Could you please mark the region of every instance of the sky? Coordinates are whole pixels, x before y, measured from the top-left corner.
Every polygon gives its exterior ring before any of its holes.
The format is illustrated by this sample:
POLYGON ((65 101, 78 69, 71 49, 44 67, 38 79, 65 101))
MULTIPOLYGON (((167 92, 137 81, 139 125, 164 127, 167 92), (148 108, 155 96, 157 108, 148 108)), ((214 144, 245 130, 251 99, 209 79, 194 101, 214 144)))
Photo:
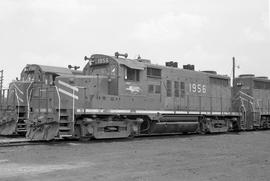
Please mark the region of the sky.
POLYGON ((20 76, 20 72, 26 64, 38 64, 67 67, 69 64, 83 67, 87 63, 82 59, 85 55, 89 56, 94 53, 113 55, 116 51, 129 54, 129 58, 135 58, 139 55, 143 58, 149 59, 155 64, 164 65, 166 61, 176 61, 182 68, 182 64, 194 64, 196 70, 214 70, 221 74, 232 76, 232 57, 236 56, 236 64, 240 67, 236 71, 236 75, 250 73, 260 76, 270 76, 270 0, 166 0, 32 0, 0 0, 0 70, 4 69, 4 88, 11 81, 20 76))

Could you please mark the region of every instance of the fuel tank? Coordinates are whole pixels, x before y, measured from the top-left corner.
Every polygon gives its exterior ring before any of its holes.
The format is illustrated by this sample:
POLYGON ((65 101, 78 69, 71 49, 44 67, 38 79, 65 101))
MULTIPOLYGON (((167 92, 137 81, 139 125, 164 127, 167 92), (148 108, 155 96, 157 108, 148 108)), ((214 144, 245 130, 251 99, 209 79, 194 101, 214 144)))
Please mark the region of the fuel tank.
POLYGON ((160 118, 159 121, 155 122, 152 123, 150 130, 151 134, 157 134, 165 133, 163 134, 170 133, 190 133, 195 132, 198 130, 199 126, 199 120, 198 116, 186 115, 165 115, 160 118))

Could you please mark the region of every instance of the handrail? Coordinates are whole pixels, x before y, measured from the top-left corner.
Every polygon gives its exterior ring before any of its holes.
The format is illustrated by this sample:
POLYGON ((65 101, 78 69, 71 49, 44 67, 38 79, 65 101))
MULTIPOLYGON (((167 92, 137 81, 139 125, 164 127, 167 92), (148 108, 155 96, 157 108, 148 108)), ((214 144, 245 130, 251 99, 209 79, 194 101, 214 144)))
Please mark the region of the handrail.
MULTIPOLYGON (((32 81, 29 85, 27 89, 26 95, 27 105, 27 119, 29 119, 30 113, 30 97, 32 96, 28 95, 29 93, 29 89, 33 83, 35 81, 32 81)), ((30 93, 31 95, 32 92, 32 88, 30 93)))
POLYGON ((75 122, 74 118, 75 114, 75 103, 74 92, 74 88, 72 91, 73 96, 72 97, 72 122, 74 127, 74 122, 75 122))
POLYGON ((61 99, 59 91, 57 86, 54 86, 56 90, 58 98, 58 111, 59 109, 58 114, 58 121, 60 121, 61 109, 61 99))
POLYGON ((17 89, 13 89, 15 90, 15 94, 17 99, 17 106, 18 104, 17 109, 17 121, 19 118, 19 111, 20 107, 19 98, 17 93, 17 89))

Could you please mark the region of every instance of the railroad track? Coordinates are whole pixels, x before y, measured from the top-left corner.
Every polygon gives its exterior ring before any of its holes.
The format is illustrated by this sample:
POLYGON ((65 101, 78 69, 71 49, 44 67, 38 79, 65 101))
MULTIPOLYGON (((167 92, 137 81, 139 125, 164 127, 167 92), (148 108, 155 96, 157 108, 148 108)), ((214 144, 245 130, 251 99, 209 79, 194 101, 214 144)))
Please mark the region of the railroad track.
POLYGON ((62 139, 47 141, 36 141, 24 139, 20 138, 21 139, 2 139, 2 141, 0 136, 0 147, 24 146, 31 145, 49 145, 58 144, 75 143, 94 144, 96 143, 117 142, 136 141, 156 139, 172 139, 190 138, 198 136, 203 136, 212 137, 214 136, 227 134, 228 135, 238 135, 242 133, 249 132, 256 132, 261 131, 259 132, 264 132, 270 131, 270 130, 259 130, 253 131, 255 130, 249 130, 251 131, 239 132, 230 132, 224 133, 206 134, 202 135, 193 133, 189 134, 174 134, 154 135, 150 135, 152 136, 147 135, 143 135, 133 138, 124 138, 114 139, 88 140, 90 139, 82 140, 71 140, 73 139, 68 140, 62 139))
POLYGON ((132 138, 128 138, 108 139, 103 139, 95 140, 97 139, 89 140, 91 139, 79 140, 67 140, 63 139, 46 141, 42 140, 43 141, 36 141, 24 139, 10 139, 12 140, 7 139, 1 140, 1 137, 0 140, 0 147, 14 147, 19 146, 38 145, 49 145, 58 144, 75 143, 90 144, 103 143, 118 142, 137 141, 141 140, 158 139, 164 139, 177 138, 182 139, 180 138, 193 136, 196 134, 182 135, 168 134, 166 135, 150 135, 152 136, 147 135, 143 135, 138 137, 132 138))
MULTIPOLYGON (((45 145, 60 144, 64 142, 66 142, 69 140, 62 140, 46 141, 36 141, 24 139, 17 139, 19 140, 14 139, 12 140, 0 140, 0 147, 5 147, 20 146, 37 145, 45 145)), ((69 142, 71 142, 70 139, 69 142)))
POLYGON ((6 142, 1 142, 0 145, 0 147, 6 147, 17 146, 21 146, 32 145, 41 144, 41 143, 30 141, 4 141, 6 142))

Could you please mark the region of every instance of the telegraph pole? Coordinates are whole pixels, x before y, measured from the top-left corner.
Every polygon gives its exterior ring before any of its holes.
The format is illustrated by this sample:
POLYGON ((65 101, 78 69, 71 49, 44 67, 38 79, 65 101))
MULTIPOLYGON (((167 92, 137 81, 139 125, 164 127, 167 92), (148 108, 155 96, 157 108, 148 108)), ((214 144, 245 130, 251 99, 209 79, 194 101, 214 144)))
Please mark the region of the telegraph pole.
POLYGON ((3 70, 1 70, 0 73, 0 106, 2 109, 2 102, 3 94, 2 96, 3 90, 3 70))
POLYGON ((235 57, 232 57, 233 63, 233 78, 232 82, 233 84, 233 88, 235 85, 234 86, 235 82, 235 57))
POLYGON ((2 91, 3 85, 3 70, 1 70, 0 73, 0 88, 2 91))

